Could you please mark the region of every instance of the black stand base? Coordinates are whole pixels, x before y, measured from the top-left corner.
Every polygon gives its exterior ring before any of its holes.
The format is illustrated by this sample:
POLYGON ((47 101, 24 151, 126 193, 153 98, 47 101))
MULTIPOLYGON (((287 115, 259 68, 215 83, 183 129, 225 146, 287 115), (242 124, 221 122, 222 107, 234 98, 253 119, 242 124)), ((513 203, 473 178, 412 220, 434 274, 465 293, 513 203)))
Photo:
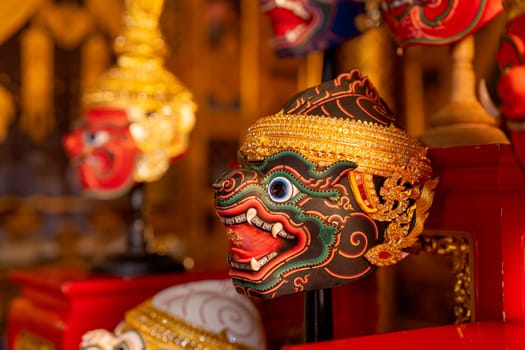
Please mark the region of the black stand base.
POLYGON ((109 257, 103 261, 93 266, 91 270, 94 272, 119 276, 124 277, 130 277, 154 274, 183 272, 185 269, 182 263, 168 256, 164 256, 155 254, 132 254, 128 253, 109 257))
POLYGON ((332 289, 322 289, 320 290, 309 291, 305 292, 305 342, 307 343, 333 339, 333 328, 332 295, 332 289))

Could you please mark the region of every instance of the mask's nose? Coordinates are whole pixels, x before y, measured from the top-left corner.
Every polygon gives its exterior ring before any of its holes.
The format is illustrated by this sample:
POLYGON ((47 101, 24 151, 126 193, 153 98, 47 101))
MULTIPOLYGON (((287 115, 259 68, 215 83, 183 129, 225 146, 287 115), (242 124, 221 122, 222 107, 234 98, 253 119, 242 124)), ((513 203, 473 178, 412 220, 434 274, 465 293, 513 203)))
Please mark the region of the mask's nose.
POLYGON ((223 185, 223 181, 222 180, 218 180, 212 184, 212 186, 215 190, 219 190, 221 189, 223 185))
POLYGON ((213 188, 217 191, 218 191, 224 188, 225 182, 232 178, 234 173, 232 170, 236 170, 240 167, 238 162, 234 162, 230 164, 229 165, 226 171, 219 176, 212 185, 213 188))
POLYGON ((232 168, 227 170, 221 175, 217 179, 212 185, 216 192, 216 198, 224 199, 230 197, 234 193, 239 191, 248 186, 253 185, 259 185, 259 180, 262 176, 257 172, 251 169, 240 167, 232 168))
POLYGON ((213 189, 217 192, 223 192, 228 191, 227 188, 230 187, 233 180, 233 174, 229 171, 227 171, 218 177, 212 185, 213 189))

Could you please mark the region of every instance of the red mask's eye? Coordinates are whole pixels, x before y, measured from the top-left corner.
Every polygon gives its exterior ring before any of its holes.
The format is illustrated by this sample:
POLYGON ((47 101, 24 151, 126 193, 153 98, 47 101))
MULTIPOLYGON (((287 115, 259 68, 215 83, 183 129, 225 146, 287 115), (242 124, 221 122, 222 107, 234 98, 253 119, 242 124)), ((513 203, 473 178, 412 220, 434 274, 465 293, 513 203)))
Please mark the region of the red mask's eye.
POLYGON ((84 141, 87 145, 94 146, 100 146, 107 142, 108 141, 110 137, 108 132, 106 131, 96 131, 98 132, 85 131, 83 134, 84 141))

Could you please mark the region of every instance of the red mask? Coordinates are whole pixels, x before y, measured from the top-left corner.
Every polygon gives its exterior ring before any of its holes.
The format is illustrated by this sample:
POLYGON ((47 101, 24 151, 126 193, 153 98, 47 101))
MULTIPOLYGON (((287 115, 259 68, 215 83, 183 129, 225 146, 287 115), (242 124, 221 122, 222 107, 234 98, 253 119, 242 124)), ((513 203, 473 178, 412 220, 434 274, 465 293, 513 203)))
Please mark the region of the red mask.
POLYGON ((443 45, 455 42, 475 32, 503 11, 501 0, 381 0, 381 4, 384 18, 391 29, 400 47, 413 44, 434 45, 443 45))
POLYGON ((122 109, 99 108, 88 110, 85 114, 84 124, 69 134, 64 139, 64 145, 67 152, 72 159, 78 173, 81 184, 85 190, 92 192, 96 195, 105 197, 117 195, 125 192, 134 183, 133 176, 135 165, 139 151, 130 133, 128 117, 126 111, 122 109))
POLYGON ((278 56, 303 56, 313 51, 335 47, 360 34, 354 22, 357 15, 364 12, 363 3, 347 0, 284 0, 279 1, 273 0, 259 0, 261 9, 267 14, 272 23, 274 36, 272 42, 273 48, 278 56))

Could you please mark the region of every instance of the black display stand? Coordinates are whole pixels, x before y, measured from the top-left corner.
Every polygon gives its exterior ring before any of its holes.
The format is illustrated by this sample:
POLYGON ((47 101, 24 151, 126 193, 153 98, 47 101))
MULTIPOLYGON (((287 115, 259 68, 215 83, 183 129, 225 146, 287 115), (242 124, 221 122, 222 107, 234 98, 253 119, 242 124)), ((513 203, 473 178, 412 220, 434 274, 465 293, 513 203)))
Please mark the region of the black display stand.
POLYGON ((137 183, 131 190, 129 195, 130 203, 132 210, 132 218, 128 232, 127 243, 127 251, 123 254, 110 256, 100 263, 91 268, 95 272, 126 277, 163 273, 181 272, 185 270, 183 264, 170 256, 160 255, 147 252, 146 245, 146 223, 144 217, 144 205, 145 189, 144 183, 137 183))
MULTIPOLYGON (((305 343, 314 342, 333 339, 333 321, 332 298, 332 289, 323 289, 305 292, 305 305, 304 309, 305 327, 305 343)), ((322 80, 324 82, 335 78, 336 74, 336 48, 326 49, 323 57, 322 80)))
POLYGON ((332 289, 321 289, 319 290, 309 291, 305 292, 305 341, 307 343, 333 339, 333 323, 332 300, 332 289))

